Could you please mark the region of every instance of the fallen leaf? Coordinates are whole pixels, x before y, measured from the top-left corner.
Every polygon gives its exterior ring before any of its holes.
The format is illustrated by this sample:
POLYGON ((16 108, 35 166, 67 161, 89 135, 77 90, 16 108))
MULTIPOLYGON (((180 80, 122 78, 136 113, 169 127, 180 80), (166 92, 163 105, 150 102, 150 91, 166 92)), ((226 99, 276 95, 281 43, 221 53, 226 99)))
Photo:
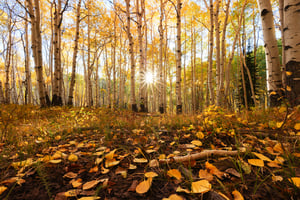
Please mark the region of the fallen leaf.
POLYGON ((240 173, 238 172, 233 168, 229 168, 224 171, 227 173, 233 175, 239 178, 241 177, 240 173))
POLYGON ((123 178, 127 178, 127 170, 121 167, 118 167, 115 172, 117 174, 121 174, 123 178))
POLYGON ((167 174, 171 177, 173 177, 177 179, 178 180, 180 180, 182 176, 180 171, 176 169, 172 169, 168 171, 167 174))
POLYGON ((119 164, 121 162, 119 161, 118 161, 114 159, 112 160, 106 160, 105 163, 105 167, 107 168, 115 166, 119 164))
POLYGON ((7 187, 3 186, 0 186, 0 195, 5 191, 7 190, 7 187))
POLYGON ((153 178, 158 176, 158 174, 154 172, 147 172, 146 174, 145 172, 145 177, 149 178, 153 178))
POLYGON ((100 197, 96 197, 92 196, 93 197, 82 197, 77 200, 95 200, 100 199, 100 197))
POLYGON ((298 130, 296 131, 300 130, 300 123, 298 123, 294 125, 294 129, 298 130))
POLYGON ((211 190, 211 186, 212 187, 210 183, 206 180, 199 180, 201 181, 193 182, 192 183, 192 187, 191 185, 192 193, 205 193, 211 190))
POLYGON ((235 190, 232 192, 232 193, 234 197, 234 200, 244 200, 244 198, 239 191, 235 190))
POLYGON ((200 169, 199 172, 199 178, 204 179, 206 179, 208 181, 212 181, 214 177, 213 176, 212 174, 207 171, 207 169, 203 170, 204 169, 200 169))
POLYGON ((288 180, 296 186, 296 187, 300 188, 300 177, 293 177, 288 180))
POLYGON ((254 152, 251 152, 260 159, 264 161, 266 161, 271 162, 272 160, 271 159, 267 157, 262 154, 254 152))
POLYGON ((197 146, 202 146, 202 142, 198 140, 193 140, 191 143, 197 146))
POLYGON ((269 162, 266 164, 270 167, 275 168, 281 168, 281 166, 279 166, 277 162, 273 161, 269 162))
POLYGON ((50 160, 49 162, 53 164, 57 164, 63 161, 60 159, 57 160, 50 160))
POLYGON ((293 73, 294 72, 286 71, 286 75, 289 76, 291 76, 293 73))
POLYGON ((146 180, 145 180, 138 184, 136 188, 136 192, 140 194, 144 194, 145 193, 150 189, 152 181, 152 179, 148 179, 146 180))
POLYGON ((129 192, 133 192, 136 191, 136 188, 138 184, 138 181, 137 180, 133 180, 132 184, 131 185, 128 189, 127 191, 129 192))
POLYGON ((204 134, 202 132, 198 132, 197 131, 196 136, 198 139, 203 139, 204 138, 204 134))
POLYGON ((96 166, 92 168, 89 170, 89 173, 94 173, 98 172, 99 169, 98 166, 96 166))
POLYGON ((207 163, 206 161, 205 166, 208 172, 212 174, 217 176, 219 178, 223 178, 221 177, 225 174, 224 173, 220 171, 212 164, 208 162, 207 163))
POLYGON ((70 190, 64 193, 65 196, 68 197, 75 197, 81 192, 77 189, 72 189, 74 190, 70 190))
POLYGON ((134 158, 133 162, 138 163, 146 163, 149 161, 147 159, 143 158, 134 158))
POLYGON ((128 169, 133 170, 137 168, 137 166, 130 164, 128 169))
POLYGON ((96 158, 95 165, 99 165, 104 159, 105 158, 96 158))
POLYGON ((248 163, 254 166, 263 167, 264 167, 264 161, 260 159, 248 159, 248 163))
POLYGON ((74 179, 71 183, 74 188, 77 188, 81 186, 82 184, 82 179, 78 178, 80 179, 75 180, 74 179))
POLYGON ((163 200, 182 200, 184 199, 180 196, 176 194, 173 194, 171 195, 167 198, 163 198, 163 200))
POLYGON ((117 149, 113 149, 115 150, 109 152, 109 153, 105 155, 105 158, 108 160, 112 160, 114 156, 114 154, 117 149))
POLYGON ((68 158, 68 160, 72 162, 76 162, 78 160, 78 156, 74 154, 70 154, 68 158))
POLYGON ((273 174, 272 179, 274 182, 281 181, 283 180, 283 177, 281 176, 274 176, 273 174))
POLYGON ((78 174, 71 172, 66 173, 63 177, 70 178, 72 179, 77 177, 78 174))
POLYGON ((149 163, 149 167, 155 168, 153 167, 159 167, 159 162, 155 159, 151 160, 149 163))
POLYGON ((97 185, 100 181, 98 180, 92 180, 94 181, 90 181, 84 184, 82 188, 84 190, 88 190, 92 188, 97 185))
POLYGON ((284 152, 281 144, 279 143, 277 143, 273 148, 273 150, 279 152, 279 153, 283 153, 284 152))
POLYGON ((179 186, 176 190, 176 192, 184 192, 188 194, 192 193, 187 189, 184 189, 179 186))

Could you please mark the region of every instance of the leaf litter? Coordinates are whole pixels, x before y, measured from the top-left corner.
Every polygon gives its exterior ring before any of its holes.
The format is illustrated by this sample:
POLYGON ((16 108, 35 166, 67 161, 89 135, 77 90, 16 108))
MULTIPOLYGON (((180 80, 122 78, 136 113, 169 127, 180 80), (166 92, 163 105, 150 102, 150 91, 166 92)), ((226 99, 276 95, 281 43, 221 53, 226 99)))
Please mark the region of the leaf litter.
POLYGON ((266 116, 256 111, 247 115, 225 114, 220 108, 214 107, 196 116, 142 115, 125 111, 121 112, 102 109, 76 108, 51 108, 47 110, 40 110, 32 106, 28 111, 28 116, 15 121, 16 133, 24 136, 19 142, 9 145, 5 143, 0 146, 1 159, 0 164, 0 198, 15 199, 108 199, 260 199, 268 198, 277 199, 295 198, 300 195, 300 149, 298 132, 300 120, 299 107, 290 113, 283 130, 278 128, 277 123, 282 123, 279 119, 285 117, 280 115, 283 109, 274 110, 266 116), (53 114, 53 112, 60 113, 62 117, 53 114))

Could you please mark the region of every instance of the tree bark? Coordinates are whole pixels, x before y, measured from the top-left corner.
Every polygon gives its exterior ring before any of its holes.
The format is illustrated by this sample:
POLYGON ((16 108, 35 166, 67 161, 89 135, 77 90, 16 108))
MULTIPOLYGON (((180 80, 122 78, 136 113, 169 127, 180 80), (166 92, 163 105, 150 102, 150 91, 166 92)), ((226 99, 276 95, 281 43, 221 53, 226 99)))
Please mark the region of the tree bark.
POLYGON ((131 32, 131 26, 130 7, 130 0, 126 0, 126 10, 127 22, 127 26, 126 31, 129 42, 129 50, 130 58, 131 72, 130 81, 131 79, 130 85, 131 83, 130 98, 130 102, 132 111, 136 112, 138 111, 136 102, 135 93, 135 61, 133 48, 134 44, 131 32))
POLYGON ((72 67, 72 71, 70 84, 69 91, 68 105, 71 106, 73 105, 73 96, 75 83, 76 69, 77 62, 78 46, 79 35, 80 19, 80 14, 81 0, 79 0, 77 5, 76 18, 76 27, 75 34, 74 47, 73 54, 72 67))
POLYGON ((300 0, 284 0, 284 33, 285 45, 284 47, 286 71, 287 77, 286 81, 287 85, 287 96, 291 105, 296 106, 300 104, 300 86, 299 88, 300 82, 300 19, 300 0))
POLYGON ((159 100, 159 111, 160 113, 164 113, 165 112, 164 109, 163 92, 163 55, 163 51, 164 33, 163 25, 164 13, 164 5, 163 0, 160 0, 160 15, 159 32, 159 37, 160 35, 159 42, 159 84, 158 96, 159 100))
POLYGON ((37 79, 38 91, 40 102, 41 107, 45 107, 50 106, 50 100, 47 92, 45 86, 45 84, 43 76, 43 70, 42 49, 42 40, 41 36, 40 19, 40 13, 39 0, 34 0, 34 5, 32 1, 33 0, 26 0, 27 4, 26 5, 30 14, 31 22, 31 32, 32 46, 33 54, 35 65, 35 70, 37 79))
POLYGON ((210 29, 209 46, 209 55, 208 60, 209 58, 208 75, 208 80, 209 98, 209 104, 212 105, 214 104, 214 95, 213 82, 212 77, 213 59, 213 55, 214 37, 214 22, 213 5, 213 0, 210 0, 210 29))
POLYGON ((279 53, 277 42, 275 35, 275 31, 273 15, 271 4, 270 0, 258 0, 259 9, 260 11, 263 30, 263 34, 264 38, 267 70, 267 85, 270 97, 270 102, 271 106, 275 106, 280 105, 280 100, 282 95, 280 90, 283 86, 282 85, 282 78, 280 66, 279 53))
POLYGON ((177 18, 176 27, 177 31, 176 40, 176 112, 177 114, 181 114, 182 112, 182 106, 181 87, 181 46, 181 9, 182 5, 181 0, 177 0, 176 12, 176 20, 177 18))

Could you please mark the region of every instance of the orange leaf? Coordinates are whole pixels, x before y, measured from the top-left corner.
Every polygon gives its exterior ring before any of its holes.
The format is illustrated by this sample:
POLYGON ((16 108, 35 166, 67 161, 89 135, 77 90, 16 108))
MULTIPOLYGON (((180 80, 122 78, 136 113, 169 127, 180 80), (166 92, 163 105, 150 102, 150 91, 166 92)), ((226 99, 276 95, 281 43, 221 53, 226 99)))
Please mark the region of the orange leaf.
POLYGON ((212 164, 208 162, 207 163, 206 161, 205 166, 208 172, 215 175, 219 178, 223 178, 221 177, 225 174, 224 173, 220 171, 212 164))
POLYGON ((232 192, 232 193, 234 197, 234 200, 244 200, 244 198, 239 191, 235 190, 232 192))
POLYGON ((180 180, 182 176, 180 171, 179 171, 176 169, 172 169, 168 171, 167 174, 171 177, 173 177, 177 179, 178 180, 180 180))
POLYGON ((212 181, 213 179, 213 175, 207 171, 207 168, 206 170, 200 169, 199 172, 199 178, 209 180, 207 181, 212 181))
POLYGON ((288 180, 296 186, 296 187, 300 188, 300 177, 293 177, 288 180))
POLYGON ((137 185, 136 190, 137 193, 142 194, 146 193, 150 188, 151 187, 152 179, 151 177, 150 179, 148 179, 144 181, 143 181, 137 185))

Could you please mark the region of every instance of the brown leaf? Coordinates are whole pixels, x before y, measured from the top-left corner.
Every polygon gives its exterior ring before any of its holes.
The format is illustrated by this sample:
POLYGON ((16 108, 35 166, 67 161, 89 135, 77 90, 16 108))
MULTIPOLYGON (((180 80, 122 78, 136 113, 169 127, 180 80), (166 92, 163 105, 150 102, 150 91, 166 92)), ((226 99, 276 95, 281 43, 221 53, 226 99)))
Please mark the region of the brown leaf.
POLYGON ((82 188, 84 190, 88 190, 96 186, 100 181, 98 180, 92 180, 94 181, 90 181, 84 184, 82 188))
POLYGON ((219 178, 221 179, 224 174, 224 173, 220 171, 212 164, 208 162, 207 163, 206 161, 205 166, 208 172, 215 175, 219 178))
POLYGON ((132 184, 131 185, 128 189, 127 191, 130 192, 134 192, 135 191, 138 184, 138 181, 137 180, 133 180, 132 184))
POLYGON ((63 177, 66 178, 64 177, 72 179, 77 177, 78 175, 78 174, 71 172, 66 173, 63 177))
POLYGON ((203 170, 204 169, 200 169, 199 172, 199 178, 209 180, 207 181, 212 181, 214 177, 213 176, 212 174, 207 171, 207 169, 203 170))

